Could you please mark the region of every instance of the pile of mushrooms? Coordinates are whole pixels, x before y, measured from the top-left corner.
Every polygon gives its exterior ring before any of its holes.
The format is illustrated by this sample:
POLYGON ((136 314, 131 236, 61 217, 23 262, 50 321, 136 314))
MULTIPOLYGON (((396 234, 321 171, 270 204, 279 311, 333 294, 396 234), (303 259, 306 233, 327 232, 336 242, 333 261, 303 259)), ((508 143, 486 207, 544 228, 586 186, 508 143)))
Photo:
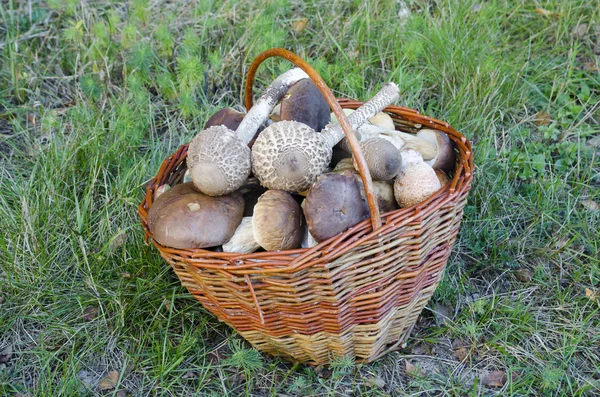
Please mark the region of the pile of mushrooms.
MULTIPOLYGON (((149 226, 155 241, 165 246, 178 249, 201 248, 227 252, 248 253, 260 250, 272 251, 311 247, 335 236, 369 217, 365 190, 347 141, 340 126, 320 91, 301 69, 295 68, 282 74, 273 81, 246 114, 226 107, 213 114, 189 144, 186 162, 190 181, 171 187, 165 184, 154 190, 154 201, 149 212, 149 226)), ((373 180, 373 189, 382 213, 419 204, 444 186, 455 166, 455 148, 447 135, 439 131, 422 129, 415 135, 397 130, 392 118, 382 111, 399 97, 398 87, 389 82, 356 111, 344 110, 357 138, 373 180)))

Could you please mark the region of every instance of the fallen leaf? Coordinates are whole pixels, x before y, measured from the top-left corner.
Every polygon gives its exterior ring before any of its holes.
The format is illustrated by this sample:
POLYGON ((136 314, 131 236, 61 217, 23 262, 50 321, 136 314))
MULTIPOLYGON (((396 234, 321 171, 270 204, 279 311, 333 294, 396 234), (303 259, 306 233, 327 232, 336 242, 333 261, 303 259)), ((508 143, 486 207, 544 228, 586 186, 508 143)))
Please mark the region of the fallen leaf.
POLYGON ((452 319, 453 315, 452 308, 448 306, 437 303, 434 307, 433 305, 432 311, 433 310, 436 322, 439 325, 444 325, 452 319))
POLYGON ((190 370, 191 371, 187 371, 182 377, 184 379, 194 379, 198 377, 198 373, 190 370))
POLYGON ((594 201, 586 199, 582 201, 582 205, 587 209, 591 211, 596 211, 600 209, 600 205, 594 201))
POLYGON ((123 246, 126 241, 128 236, 127 235, 124 231, 119 231, 111 241, 110 244, 109 248, 111 252, 113 252, 119 248, 123 246))
POLYGON ((132 275, 128 272, 122 272, 121 274, 123 278, 127 279, 131 279, 132 277, 132 275))
POLYGON ((475 3, 477 4, 475 4, 471 7, 471 11, 475 13, 481 10, 481 4, 475 3))
POLYGON ((536 8, 535 10, 537 13, 546 17, 559 17, 562 15, 559 13, 550 11, 543 8, 536 8))
POLYGON ((405 360, 405 364, 406 372, 407 375, 416 377, 425 375, 425 371, 421 368, 419 368, 407 360, 405 360))
POLYGON ((88 306, 84 311, 84 313, 83 318, 87 321, 93 321, 96 316, 98 312, 98 307, 94 306, 88 306))
MULTIPOLYGON (((598 294, 593 290, 589 288, 586 288, 585 293, 587 298, 593 301, 597 301, 598 299, 598 294)), ((0 357, 1 359, 1 355, 0 357)))
POLYGON ((552 122, 552 118, 550 114, 543 112, 537 112, 535 116, 535 121, 536 125, 541 126, 548 125, 552 122))
POLYGON ((578 24, 573 30, 571 34, 574 39, 579 40, 583 39, 587 33, 588 31, 588 24, 584 23, 580 24, 578 24))
POLYGON ((599 70, 599 69, 598 65, 594 62, 583 62, 583 70, 590 72, 595 72, 599 70))
POLYGON ((104 391, 113 390, 116 386, 119 380, 119 374, 117 371, 111 370, 105 377, 100 380, 98 384, 98 388, 100 391, 104 391))
POLYGON ((532 279, 532 275, 531 271, 527 269, 521 268, 522 269, 517 269, 514 273, 515 276, 518 281, 525 282, 530 282, 532 279))
POLYGON ((300 33, 305 29, 308 24, 309 20, 308 18, 302 18, 298 20, 292 22, 292 27, 295 32, 296 33, 300 33))
POLYGON ((587 145, 591 147, 598 148, 600 148, 600 135, 598 135, 586 142, 587 145))
POLYGON ((469 354, 467 349, 463 347, 461 347, 454 350, 453 354, 458 360, 462 362, 463 361, 469 357, 469 354))
POLYGON ((397 16, 398 16, 400 26, 404 25, 409 18, 410 18, 411 14, 410 8, 408 6, 405 1, 399 1, 398 4, 399 8, 397 16))
POLYGON ((491 371, 483 374, 481 378, 482 385, 493 387, 502 387, 506 383, 507 377, 505 371, 491 371))
POLYGON ((374 377, 368 378, 367 383, 372 386, 380 388, 384 388, 386 385, 386 383, 384 379, 379 376, 374 377))
POLYGON ((1 350, 0 351, 0 363, 5 364, 3 363, 8 363, 11 359, 13 354, 12 345, 8 345, 1 350))

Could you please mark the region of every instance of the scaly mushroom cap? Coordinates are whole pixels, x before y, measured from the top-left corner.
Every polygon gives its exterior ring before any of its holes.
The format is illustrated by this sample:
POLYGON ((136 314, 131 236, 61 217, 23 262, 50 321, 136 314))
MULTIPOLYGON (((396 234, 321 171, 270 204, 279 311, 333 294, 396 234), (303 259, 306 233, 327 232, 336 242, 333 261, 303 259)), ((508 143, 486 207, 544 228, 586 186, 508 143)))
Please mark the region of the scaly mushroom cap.
POLYGON ((204 127, 206 129, 212 126, 224 125, 232 131, 236 131, 246 114, 237 111, 231 108, 223 108, 211 116, 207 121, 204 127))
MULTIPOLYGON (((401 159, 400 152, 392 143, 382 138, 370 138, 360 143, 360 147, 373 180, 377 180, 384 181, 392 179, 396 176, 400 169, 402 163, 401 159)), ((354 163, 355 168, 358 168, 355 161, 354 163)))
POLYGON ((300 206, 290 194, 281 190, 269 190, 260 197, 254 209, 254 213, 252 219, 253 231, 256 242, 266 250, 270 251, 275 250, 283 250, 292 249, 300 247, 303 235, 302 224, 302 212, 300 206))
POLYGON ((304 202, 304 213, 311 235, 319 242, 327 239, 345 231, 368 217, 369 213, 367 205, 360 193, 360 188, 355 176, 350 171, 346 171, 342 174, 331 173, 323 174, 311 188, 307 197, 304 202))
POLYGON ((189 144, 187 156, 187 164, 192 179, 196 188, 206 194, 213 196, 225 195, 234 191, 249 177, 251 169, 251 152, 247 145, 238 139, 236 133, 223 126, 212 126, 198 134, 189 144))
POLYGON ((331 159, 332 151, 325 138, 304 124, 293 121, 280 121, 269 126, 259 135, 252 149, 252 169, 255 176, 260 180, 262 185, 270 189, 278 189, 293 192, 300 192, 309 188, 319 175, 325 171, 331 159))
POLYGON ((237 192, 227 196, 213 197, 200 193, 194 188, 192 183, 186 183, 174 187, 157 198, 151 207, 148 216, 150 230, 153 234, 153 239, 162 245, 174 248, 206 248, 221 245, 230 239, 242 219, 244 206, 244 201, 241 195, 237 192))
POLYGON ((281 102, 280 117, 281 121, 288 120, 300 122, 309 126, 315 131, 321 131, 330 121, 330 109, 326 100, 311 79, 302 79, 289 88, 281 102))
POLYGON ((403 208, 410 207, 423 201, 441 188, 441 185, 435 172, 431 166, 423 162, 412 162, 403 167, 395 180, 394 187, 394 195, 399 206, 403 208))

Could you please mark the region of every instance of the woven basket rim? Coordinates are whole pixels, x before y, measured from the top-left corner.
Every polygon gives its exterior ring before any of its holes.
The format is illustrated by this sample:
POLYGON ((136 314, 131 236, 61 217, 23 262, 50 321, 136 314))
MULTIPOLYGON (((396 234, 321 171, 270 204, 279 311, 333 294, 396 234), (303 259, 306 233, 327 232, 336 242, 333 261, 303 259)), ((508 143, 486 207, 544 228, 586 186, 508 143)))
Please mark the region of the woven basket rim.
MULTIPOLYGON (((421 114, 414 109, 397 106, 390 106, 383 110, 396 121, 408 123, 405 130, 413 133, 426 127, 439 130, 447 134, 457 147, 457 161, 452 180, 426 200, 414 206, 400 209, 381 214, 382 227, 374 232, 368 218, 340 234, 322 242, 313 247, 289 250, 267 251, 245 254, 225 252, 217 252, 200 248, 177 249, 164 246, 152 239, 152 234, 149 229, 147 218, 154 190, 165 182, 167 177, 179 166, 178 170, 186 169, 185 162, 187 151, 187 144, 181 145, 175 153, 165 159, 157 174, 147 185, 143 199, 138 210, 145 233, 145 242, 151 239, 154 246, 164 254, 184 257, 194 261, 195 266, 217 268, 233 273, 242 274, 256 273, 257 268, 269 268, 273 271, 286 267, 297 268, 310 262, 312 258, 317 257, 333 260, 352 247, 377 234, 381 235, 391 228, 396 228, 414 220, 424 217, 470 188, 472 178, 473 162, 471 142, 447 123, 421 114), (243 261, 252 261, 252 265, 238 266, 243 261), (290 255, 295 258, 289 263, 290 255)), ((346 108, 357 108, 363 103, 345 98, 337 98, 340 105, 346 108)))

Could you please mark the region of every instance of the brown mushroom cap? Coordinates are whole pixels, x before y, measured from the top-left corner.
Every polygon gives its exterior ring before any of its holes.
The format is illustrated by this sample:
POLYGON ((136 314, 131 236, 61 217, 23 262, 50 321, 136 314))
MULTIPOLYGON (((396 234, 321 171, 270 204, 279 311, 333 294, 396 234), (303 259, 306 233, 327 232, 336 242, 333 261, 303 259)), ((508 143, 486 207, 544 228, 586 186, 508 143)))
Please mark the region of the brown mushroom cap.
POLYGON ((290 120, 300 122, 309 126, 315 131, 321 131, 330 121, 330 109, 326 100, 311 79, 302 79, 289 88, 281 102, 280 115, 280 120, 290 120))
POLYGON ((194 188, 192 183, 184 183, 176 186, 159 196, 150 208, 148 216, 150 230, 153 234, 153 239, 162 245, 174 248, 204 248, 218 246, 229 240, 242 219, 244 206, 244 201, 241 195, 237 192, 227 196, 213 197, 200 193, 194 188))
POLYGON ((302 212, 300 206, 294 198, 287 192, 280 190, 269 190, 260 197, 254 208, 254 213, 252 219, 253 231, 256 242, 266 250, 283 250, 292 249, 300 247, 303 235, 302 222, 302 212))
POLYGON ((206 129, 212 126, 224 125, 232 131, 236 131, 246 114, 237 111, 231 108, 223 108, 217 112, 212 115, 207 121, 204 127, 206 129))
POLYGON ((403 208, 410 207, 423 201, 441 188, 441 185, 432 167, 423 162, 414 162, 408 164, 403 168, 395 179, 394 192, 396 200, 399 206, 403 208))
MULTIPOLYGON (((376 196, 379 208, 381 213, 389 212, 399 208, 394 196, 394 181, 392 180, 383 181, 373 180, 373 192, 376 196)), ((353 163, 353 159, 347 158, 349 159, 344 159, 339 162, 333 172, 338 173, 343 173, 346 169, 353 173, 360 187, 361 195, 366 201, 366 193, 360 176, 353 163)))
POLYGON ((293 192, 298 192, 308 189, 316 178, 315 175, 319 175, 325 171, 331 159, 332 151, 323 135, 315 132, 309 127, 304 124, 293 121, 280 121, 266 128, 259 136, 252 149, 252 169, 255 176, 260 180, 262 185, 270 189, 278 189, 293 192))
MULTIPOLYGON (((382 138, 370 138, 360 143, 361 149, 371 175, 374 180, 386 181, 394 178, 400 170, 402 163, 400 152, 392 143, 382 138)), ((355 161, 355 168, 358 168, 355 161)))
POLYGON ((329 173, 321 175, 317 181, 311 188, 304 202, 304 213, 311 235, 319 242, 327 239, 345 231, 368 217, 369 213, 366 202, 361 195, 359 185, 354 175, 346 170, 343 174, 329 173))
POLYGON ((423 129, 417 133, 417 137, 427 141, 435 143, 437 147, 437 155, 430 160, 426 161, 430 166, 446 171, 453 170, 456 164, 456 155, 454 142, 449 138, 447 134, 437 130, 423 129))
POLYGON ((205 194, 215 196, 231 193, 241 186, 251 173, 251 151, 246 144, 239 140, 235 132, 223 126, 212 126, 196 135, 189 145, 187 156, 187 166, 195 186, 205 194))

